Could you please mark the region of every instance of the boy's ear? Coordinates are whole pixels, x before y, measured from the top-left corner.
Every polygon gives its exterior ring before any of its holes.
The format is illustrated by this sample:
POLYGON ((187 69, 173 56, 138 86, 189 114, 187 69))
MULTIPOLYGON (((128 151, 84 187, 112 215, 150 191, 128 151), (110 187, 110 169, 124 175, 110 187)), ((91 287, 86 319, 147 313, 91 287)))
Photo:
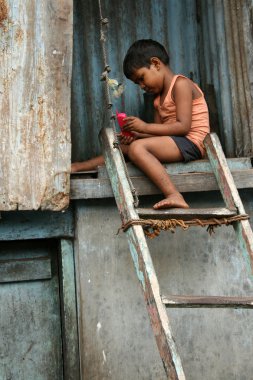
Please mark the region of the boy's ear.
POLYGON ((159 58, 157 57, 152 57, 150 60, 151 65, 153 65, 159 70, 160 70, 161 62, 159 58))

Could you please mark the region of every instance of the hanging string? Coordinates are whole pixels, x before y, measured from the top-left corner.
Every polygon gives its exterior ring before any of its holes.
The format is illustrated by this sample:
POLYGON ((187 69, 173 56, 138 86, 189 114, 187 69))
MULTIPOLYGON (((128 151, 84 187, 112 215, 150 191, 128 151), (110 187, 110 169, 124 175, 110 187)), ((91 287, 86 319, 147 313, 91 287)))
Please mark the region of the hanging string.
POLYGON ((138 207, 139 203, 137 192, 133 185, 128 172, 123 154, 118 140, 116 128, 115 123, 115 116, 112 110, 112 106, 113 106, 111 98, 110 90, 108 82, 109 77, 108 75, 111 69, 108 63, 107 57, 106 44, 106 33, 108 28, 109 22, 108 18, 104 18, 102 12, 101 0, 98 0, 99 7, 100 21, 100 38, 103 56, 104 69, 101 75, 101 80, 105 82, 106 98, 108 111, 110 114, 110 119, 113 132, 114 136, 113 148, 117 148, 119 151, 123 165, 125 175, 129 184, 130 189, 133 196, 134 202, 133 201, 134 207, 138 207))

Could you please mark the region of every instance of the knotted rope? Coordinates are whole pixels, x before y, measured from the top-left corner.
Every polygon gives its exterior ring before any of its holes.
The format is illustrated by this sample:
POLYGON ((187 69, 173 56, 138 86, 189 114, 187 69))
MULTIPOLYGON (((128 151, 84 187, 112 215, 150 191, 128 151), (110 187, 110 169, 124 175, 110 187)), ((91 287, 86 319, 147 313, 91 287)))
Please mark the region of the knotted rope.
POLYGON ((180 227, 185 230, 192 226, 196 226, 207 227, 207 232, 211 235, 215 232, 214 229, 220 226, 225 225, 227 226, 239 221, 248 220, 250 215, 244 214, 242 215, 237 215, 229 217, 220 218, 200 219, 194 219, 185 221, 176 219, 159 220, 153 219, 142 219, 130 220, 122 225, 118 232, 121 230, 124 232, 128 230, 131 226, 140 225, 143 227, 145 235, 152 239, 160 235, 160 231, 169 231, 173 233, 175 232, 176 227, 180 227))

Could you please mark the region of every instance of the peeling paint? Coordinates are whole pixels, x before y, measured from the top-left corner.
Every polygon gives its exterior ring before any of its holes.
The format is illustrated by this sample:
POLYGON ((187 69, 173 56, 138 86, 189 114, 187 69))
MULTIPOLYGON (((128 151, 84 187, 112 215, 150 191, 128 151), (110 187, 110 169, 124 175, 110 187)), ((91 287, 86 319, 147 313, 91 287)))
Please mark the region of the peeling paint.
POLYGON ((98 322, 97 325, 97 333, 99 333, 101 328, 102 328, 102 326, 100 322, 98 322))
POLYGON ((24 38, 24 33, 20 26, 19 25, 15 33, 15 39, 18 44, 21 44, 24 38))
POLYGON ((4 23, 8 18, 8 9, 7 4, 5 0, 0 0, 0 28, 3 28, 4 27, 4 23))
POLYGON ((107 360, 106 357, 105 351, 104 350, 102 351, 103 357, 103 364, 105 364, 107 360))
POLYGON ((130 250, 133 260, 137 275, 138 278, 141 283, 144 290, 145 290, 145 281, 143 272, 140 270, 139 263, 139 257, 136 248, 133 243, 132 243, 129 238, 128 243, 129 241, 129 246, 130 250))
MULTIPOLYGON (((52 7, 47 7, 47 2, 43 0, 35 5, 31 2, 0 0, 0 109, 2 117, 0 122, 1 138, 0 146, 1 172, 1 187, 0 206, 1 210, 17 209, 24 210, 50 209, 56 211, 65 210, 69 204, 69 199, 71 150, 70 133, 70 101, 71 87, 70 83, 72 68, 72 12, 66 13, 66 20, 59 22, 55 13, 51 13, 54 7, 65 13, 65 2, 51 1, 52 7), (54 49, 58 52, 64 51, 64 64, 63 68, 51 53, 54 49), (55 172, 60 173, 56 177, 55 172)), ((67 2, 70 10, 72 9, 71 3, 67 2)))

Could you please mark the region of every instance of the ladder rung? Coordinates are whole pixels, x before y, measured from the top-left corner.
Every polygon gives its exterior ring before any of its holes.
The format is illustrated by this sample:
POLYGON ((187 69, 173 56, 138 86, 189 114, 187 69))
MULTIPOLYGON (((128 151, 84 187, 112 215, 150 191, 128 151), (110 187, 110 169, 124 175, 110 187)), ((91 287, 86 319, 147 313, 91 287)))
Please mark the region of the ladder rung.
POLYGON ((236 209, 232 210, 225 208, 208 208, 198 209, 194 208, 184 209, 175 208, 160 210, 156 210, 149 208, 138 208, 137 211, 140 217, 144 219, 177 219, 188 220, 196 218, 197 219, 201 219, 220 218, 229 217, 237 215, 236 209))
POLYGON ((175 308, 206 308, 253 308, 253 297, 238 297, 216 296, 179 296, 175 295, 173 296, 161 296, 162 302, 166 307, 175 308))

